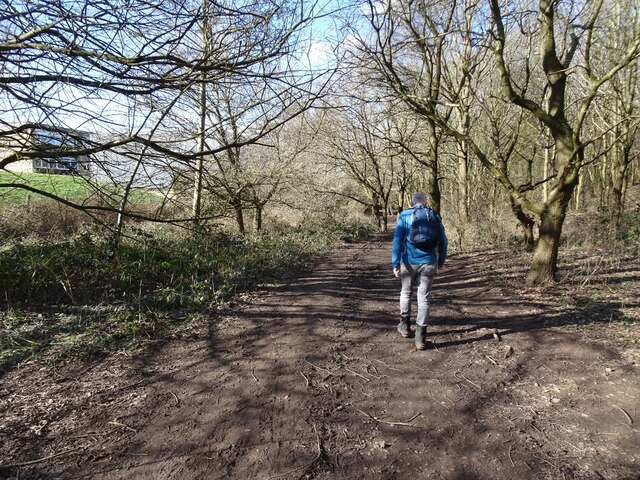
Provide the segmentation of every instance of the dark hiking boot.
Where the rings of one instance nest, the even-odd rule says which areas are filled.
[[[411,332],[409,324],[409,320],[401,319],[400,322],[397,327],[398,332],[400,333],[402,337],[407,338],[411,337]]]
[[[415,348],[418,350],[427,350],[426,333],[427,326],[422,326],[416,325],[415,344]]]

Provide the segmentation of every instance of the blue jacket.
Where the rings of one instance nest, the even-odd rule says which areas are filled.
[[[444,265],[447,252],[448,242],[442,222],[440,220],[440,226],[442,230],[442,239],[438,246],[426,251],[420,250],[408,241],[408,239],[412,217],[415,207],[404,210],[399,214],[394,234],[392,256],[392,264],[393,268],[400,268],[400,263],[417,264],[435,264]]]

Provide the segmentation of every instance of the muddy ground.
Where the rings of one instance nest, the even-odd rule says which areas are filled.
[[[548,292],[521,288],[525,267],[502,250],[453,255],[436,282],[429,338],[437,348],[424,352],[415,351],[412,339],[402,339],[395,329],[399,283],[390,273],[390,237],[380,235],[362,243],[345,246],[324,258],[311,272],[284,285],[267,286],[244,299],[234,308],[135,353],[123,352],[106,358],[52,363],[34,359],[4,374],[0,388],[0,479],[135,479],[640,479],[640,370],[638,325],[640,265],[636,262],[590,271],[591,259],[575,261],[576,274]]]

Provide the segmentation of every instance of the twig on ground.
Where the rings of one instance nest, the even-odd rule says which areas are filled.
[[[474,386],[479,390],[481,391],[482,389],[482,387],[471,381],[463,374],[458,372],[455,372],[454,374],[455,376],[459,375],[465,380],[469,383]]]
[[[317,425],[314,423],[313,425],[316,436],[318,452],[317,456],[315,458],[311,464],[315,463],[321,456],[322,454],[322,448],[321,439],[319,434],[317,430]]]
[[[564,426],[560,424],[552,422],[549,422],[550,425],[553,425],[558,427],[562,429],[566,432],[570,434],[574,434],[573,433],[572,431],[568,429]]]
[[[616,405],[612,405],[616,408],[622,412],[626,417],[629,425],[633,425],[633,420],[632,418],[627,411],[620,407]]]
[[[258,378],[256,377],[254,372],[255,368],[256,367],[252,367],[251,374],[253,378],[256,382],[259,382]]]
[[[547,437],[548,436],[544,433],[534,425],[533,421],[528,421],[529,425],[544,437],[547,441],[552,441]]]
[[[168,392],[174,397],[176,404],[176,406],[179,406],[179,402],[180,403],[178,398],[176,394],[170,391]]]
[[[403,372],[403,370],[391,366],[383,361],[378,359],[373,359],[373,360],[378,362],[385,366],[391,370],[394,370],[399,372]]]
[[[320,370],[324,371],[333,376],[337,375],[336,374],[327,369],[314,364],[305,359],[304,360],[305,362],[317,369]]]
[[[379,373],[377,369],[374,365],[366,364],[362,364],[363,365],[360,365],[361,369],[367,374],[376,379],[378,379],[382,378]],[[373,370],[374,373],[370,373],[369,369]]]
[[[110,421],[112,422],[108,422],[108,424],[116,426],[119,426],[124,428],[135,433],[138,433],[137,430],[133,429],[133,428],[126,425],[122,423],[115,421]]]
[[[488,355],[485,355],[486,358],[493,364],[497,366],[499,365],[498,362]]]
[[[511,453],[511,452],[513,448],[513,444],[511,445],[510,446],[508,452],[508,456],[511,463],[514,468],[515,466],[515,465],[512,458]]]
[[[303,372],[299,372],[305,380],[306,382],[306,387],[309,387],[310,386],[310,382],[308,378]]]
[[[85,438],[101,436],[110,435],[113,431],[108,431],[110,432],[98,433],[99,432],[85,434],[69,436],[68,438],[75,438],[73,439]]]
[[[450,410],[450,409],[445,403],[440,401],[435,398],[431,392],[429,392],[429,394],[434,401],[435,401],[448,410]]]
[[[589,283],[592,278],[599,269],[603,260],[604,256],[601,256],[595,268],[587,277],[583,282],[581,285],[581,288],[585,286],[588,282]]]
[[[583,453],[584,451],[584,450],[579,448],[566,440],[559,439],[557,440],[568,445],[578,452]],[[580,458],[582,457],[577,457]]]
[[[455,402],[450,399],[446,394],[443,394],[444,397],[450,402],[451,402],[454,407],[456,406]]]
[[[406,426],[414,428],[418,428],[409,422],[413,421],[416,418],[422,414],[419,412],[407,420],[402,422],[395,422],[383,420],[376,417],[362,410],[351,403],[346,404],[349,405],[361,413],[369,418],[378,422],[393,426]]]
[[[531,455],[535,458],[546,463],[552,467],[556,469],[558,469],[557,465],[556,465],[545,459],[537,456],[535,455]]]
[[[70,449],[63,452],[56,453],[51,455],[28,461],[11,464],[0,464],[0,468],[13,468],[26,466],[35,464],[43,462],[48,460],[66,455],[86,447],[78,447],[76,448]]]
[[[350,369],[345,367],[345,370],[350,373],[365,380],[365,381],[369,382],[371,379],[354,371]]]

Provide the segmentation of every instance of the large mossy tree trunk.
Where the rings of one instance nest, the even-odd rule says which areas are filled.
[[[527,279],[527,284],[531,286],[542,286],[554,283],[556,279],[558,254],[563,223],[566,215],[566,209],[572,194],[567,194],[565,200],[556,199],[552,203],[548,204],[541,214],[539,229],[539,238],[530,267]]]
[[[540,212],[539,238],[527,278],[527,284],[531,286],[544,286],[556,282],[558,253],[563,225],[568,207],[579,179],[579,167],[583,160],[583,149],[575,145],[575,137],[570,129],[563,128],[558,130],[551,128],[554,139],[559,162],[564,168],[556,186],[543,206]]]
[[[506,37],[499,0],[490,0],[492,17],[496,24],[496,41],[494,47],[498,68],[502,81],[504,93],[511,102],[529,112],[546,127],[554,143],[559,174],[548,198],[539,205],[524,197],[503,172],[497,178],[506,186],[515,202],[540,215],[539,238],[527,278],[527,284],[533,286],[549,285],[556,280],[558,254],[562,229],[568,206],[580,176],[580,170],[584,157],[584,145],[581,141],[579,133],[590,104],[595,96],[596,90],[592,91],[581,104],[576,119],[572,125],[566,115],[567,72],[579,43],[579,37],[573,34],[564,52],[556,46],[555,16],[557,7],[555,0],[539,0],[540,50],[542,60],[541,65],[547,81],[548,95],[544,106],[526,97],[514,82],[504,56]],[[602,5],[601,1],[594,9],[592,21],[596,19]]]

